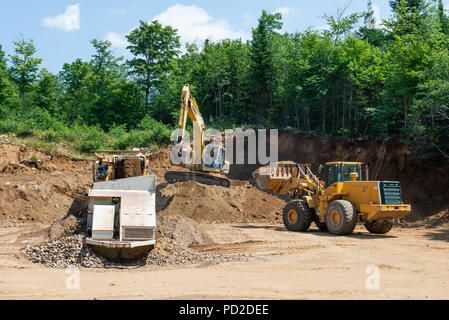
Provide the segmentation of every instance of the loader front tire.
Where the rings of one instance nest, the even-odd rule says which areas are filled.
[[[358,218],[356,210],[352,204],[348,201],[344,200],[336,200],[329,204],[325,217],[326,225],[328,229],[332,234],[339,235],[350,235],[354,230],[356,226]]]
[[[313,220],[313,211],[309,207],[305,200],[295,200],[290,202],[284,207],[283,214],[283,222],[288,231],[307,232]]]
[[[393,225],[393,221],[391,220],[375,220],[377,221],[370,222],[366,221],[365,223],[365,227],[370,233],[377,234],[385,234],[392,230]]]

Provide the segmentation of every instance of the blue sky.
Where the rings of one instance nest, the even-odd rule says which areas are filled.
[[[8,55],[13,52],[12,40],[17,40],[22,33],[25,39],[33,38],[37,48],[37,56],[43,58],[43,67],[57,73],[65,62],[71,62],[78,58],[87,60],[94,53],[89,42],[91,39],[110,40],[114,43],[114,54],[128,57],[124,35],[137,26],[140,20],[150,21],[156,18],[163,23],[174,25],[178,30],[183,42],[200,41],[208,37],[217,40],[224,38],[250,38],[251,28],[255,26],[263,8],[271,12],[280,11],[284,14],[284,31],[292,32],[304,30],[308,27],[321,28],[326,24],[321,17],[325,12],[330,14],[350,3],[348,12],[361,11],[366,10],[367,0],[321,0],[317,1],[303,0],[263,0],[259,1],[241,0],[212,1],[200,0],[188,1],[120,0],[44,0],[40,1],[30,0],[2,0],[2,10],[0,10],[0,43]],[[387,0],[372,0],[378,9],[380,18],[385,18],[391,15]]]

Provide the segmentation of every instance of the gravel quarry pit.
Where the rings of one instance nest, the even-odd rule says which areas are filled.
[[[48,153],[38,149],[4,143],[0,143],[0,298],[9,299],[142,299],[307,299],[448,299],[449,273],[449,204],[443,199],[449,189],[447,181],[447,165],[435,160],[416,160],[406,148],[397,142],[388,142],[386,150],[381,142],[349,144],[333,138],[300,136],[280,132],[280,159],[311,163],[335,159],[369,161],[374,175],[380,166],[380,179],[393,179],[403,182],[405,198],[418,208],[412,218],[396,226],[390,234],[382,236],[371,235],[359,226],[351,237],[337,237],[318,231],[314,226],[306,234],[287,232],[281,223],[281,214],[285,201],[255,188],[250,180],[254,166],[243,165],[231,168],[231,188],[211,187],[192,182],[168,185],[163,177],[166,170],[181,170],[169,164],[169,150],[163,150],[150,156],[150,170],[157,175],[157,207],[158,223],[157,244],[146,259],[127,264],[107,261],[97,256],[84,244],[83,235],[85,204],[68,197],[73,191],[86,191],[91,181],[91,162]],[[381,276],[381,288],[375,291],[365,289],[366,271],[369,266],[378,266]],[[80,267],[81,291],[66,290],[67,267]],[[294,140],[298,151],[286,155]],[[416,173],[413,180],[410,170]],[[411,281],[417,285],[408,286]]]

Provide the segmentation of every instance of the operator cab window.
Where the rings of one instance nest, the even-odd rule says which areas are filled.
[[[209,144],[206,148],[203,161],[203,166],[206,168],[212,169],[216,169],[220,164],[221,160],[221,152],[220,147],[212,144]]]
[[[350,174],[354,172],[358,173],[358,176],[357,181],[361,181],[361,167],[358,165],[347,165],[343,164],[341,168],[342,181],[352,181]]]
[[[329,165],[326,167],[325,180],[325,188],[329,187],[330,186],[334,183],[338,181],[338,165]]]

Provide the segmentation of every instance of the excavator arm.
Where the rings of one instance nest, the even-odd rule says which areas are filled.
[[[177,141],[177,145],[182,146],[185,142],[185,135],[187,120],[188,116],[191,119],[193,126],[194,131],[192,157],[193,164],[197,165],[201,165],[202,161],[202,155],[204,151],[204,141],[205,123],[195,99],[191,94],[190,89],[190,85],[186,84],[182,90],[182,94],[180,106],[180,112],[178,124]]]

